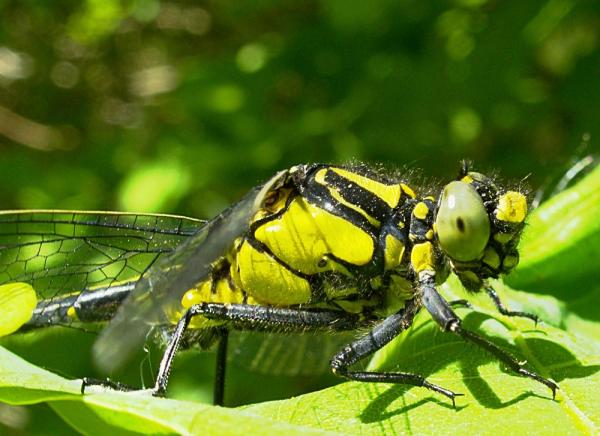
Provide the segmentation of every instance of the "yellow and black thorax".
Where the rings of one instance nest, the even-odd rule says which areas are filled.
[[[436,280],[442,283],[452,269],[469,289],[477,290],[485,278],[494,277],[513,268],[518,260],[516,247],[526,212],[526,198],[518,192],[502,190],[489,178],[464,168],[457,181],[447,184],[439,195],[418,196],[405,181],[390,179],[364,166],[342,166],[311,164],[292,167],[278,186],[271,190],[243,236],[237,239],[226,256],[215,262],[211,278],[184,296],[184,308],[205,301],[287,306],[335,307],[345,311],[359,313],[372,312],[377,318],[394,312],[415,295],[418,275],[426,272],[435,274]]]

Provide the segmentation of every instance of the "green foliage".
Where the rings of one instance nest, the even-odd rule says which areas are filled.
[[[458,159],[471,157],[479,169],[498,168],[506,178],[521,178],[530,173],[534,187],[571,157],[585,132],[590,134],[592,145],[600,135],[599,56],[599,3],[568,0],[532,0],[527,2],[380,0],[363,5],[336,0],[229,2],[87,0],[83,2],[57,0],[52,2],[8,1],[0,3],[0,146],[2,150],[0,200],[4,208],[67,208],[101,210],[142,207],[208,219],[276,170],[309,161],[339,162],[351,159],[421,167],[426,174],[445,179],[456,173]],[[147,202],[130,200],[141,178],[167,163],[162,187]],[[172,177],[175,171],[183,176],[183,182]]]
[[[582,138],[593,148],[600,134],[600,3],[569,0],[532,0],[527,2],[384,0],[351,4],[343,0],[229,1],[98,0],[37,2],[8,0],[0,3],[0,200],[3,209],[31,208],[156,211],[210,218],[278,170],[308,161],[341,162],[352,159],[384,163],[392,168],[419,167],[425,175],[445,180],[456,175],[458,159],[473,159],[477,170],[495,169],[506,179],[520,180],[530,173],[528,182],[533,189],[567,168]],[[531,356],[519,345],[542,342],[559,354],[551,364],[539,366],[558,380],[563,390],[554,404],[540,385],[505,373],[483,354],[439,334],[422,315],[415,330],[389,349],[400,351],[409,344],[427,356],[438,341],[445,354],[415,362],[415,353],[381,354],[376,361],[383,366],[425,369],[436,381],[465,393],[456,412],[442,399],[422,390],[344,384],[292,400],[252,406],[243,413],[263,413],[276,423],[305,419],[328,428],[385,431],[389,425],[418,432],[420,426],[459,422],[458,429],[520,417],[534,429],[547,409],[562,408],[551,417],[598,420],[593,411],[597,359],[589,355],[600,337],[598,303],[598,188],[595,182],[576,196],[560,196],[531,218],[520,268],[506,280],[511,287],[501,293],[510,306],[538,312],[546,322],[537,329],[526,322],[508,320],[491,311],[488,300],[476,298],[476,312],[460,310],[469,325],[494,335],[508,349]],[[104,376],[96,373],[88,351],[95,337],[81,331],[54,330],[4,338],[1,344],[31,363],[69,377]],[[311,379],[258,375],[231,368],[228,402],[235,405],[285,398],[333,384],[335,379],[318,377]],[[169,397],[206,402],[211,398],[212,356],[184,353],[177,359]],[[45,404],[0,410],[0,421],[32,433],[66,433],[68,429]],[[69,392],[69,400],[49,402],[55,410],[60,403],[82,408],[80,398],[45,373],[37,401],[43,401],[49,391]],[[113,378],[138,386],[141,370],[133,367]],[[454,285],[444,289],[450,296],[462,292]],[[502,388],[519,383],[512,396]],[[157,351],[138,358],[159,360]],[[22,375],[34,369],[16,363]],[[424,344],[411,338],[423,330]],[[203,420],[219,413],[208,407]],[[95,408],[80,413],[85,422]],[[28,382],[20,378],[17,384],[27,391]],[[414,415],[432,409],[424,420]],[[242,420],[239,410],[228,415]],[[156,400],[153,404],[180,404]]]
[[[484,352],[448,334],[443,334],[423,312],[410,330],[379,352],[370,364],[372,368],[402,369],[423,374],[431,381],[466,395],[457,400],[457,408],[453,408],[447,399],[420,388],[349,382],[294,398],[227,409],[185,401],[152,398],[139,393],[92,392],[83,396],[79,394],[80,380],[70,381],[30,364],[4,349],[0,349],[0,400],[16,405],[46,402],[67,422],[80,431],[95,434],[111,431],[165,434],[206,432],[217,434],[248,432],[260,434],[283,431],[297,433],[328,431],[347,433],[384,433],[391,430],[418,433],[456,432],[505,434],[534,429],[539,433],[593,433],[598,431],[600,391],[600,330],[598,326],[598,311],[579,313],[579,300],[596,301],[600,285],[574,272],[556,295],[543,295],[514,290],[497,283],[501,296],[512,309],[536,312],[547,322],[535,327],[530,320],[508,318],[500,315],[484,295],[466,295],[456,280],[451,280],[441,288],[447,299],[467,298],[473,303],[474,309],[458,309],[466,327],[481,332],[512,353],[544,377],[550,377],[561,386],[554,402],[548,389],[536,382],[511,374]],[[598,241],[597,200],[593,194],[600,189],[600,167],[573,188],[558,195],[533,213],[522,248],[524,253],[542,245],[550,248],[545,254],[534,252],[533,261],[524,256],[523,269],[535,267],[545,272],[547,280],[560,281],[563,270],[552,270],[557,244],[543,244],[556,227],[563,228],[572,223],[572,199],[576,199],[578,223],[576,233],[585,241]],[[587,257],[590,249],[583,243],[559,245],[564,263],[581,265],[583,272],[596,259]],[[548,221],[543,219],[550,214],[554,218]]]
[[[536,213],[528,219],[529,227],[524,235],[523,242],[522,257],[519,270],[507,279],[512,286],[522,288],[537,288],[537,293],[560,293],[560,289],[578,282],[582,284],[590,283],[590,279],[598,279],[600,272],[594,262],[588,262],[597,255],[600,242],[600,192],[597,188],[600,183],[600,171],[596,171],[577,185],[578,189],[551,199],[544,204],[543,211]],[[565,254],[574,251],[574,247],[578,247],[576,256],[565,256]]]

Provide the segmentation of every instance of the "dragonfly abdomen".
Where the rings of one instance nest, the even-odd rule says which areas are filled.
[[[136,282],[132,282],[119,285],[76,293],[39,301],[29,321],[22,326],[21,331],[56,325],[72,325],[78,323],[88,323],[109,321],[114,315],[119,306],[134,288]]]

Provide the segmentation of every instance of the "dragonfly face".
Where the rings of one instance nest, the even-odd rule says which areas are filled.
[[[41,213],[4,213],[0,221],[13,226],[9,233],[18,237],[15,242],[5,241],[0,259],[4,283],[25,281],[31,284],[41,299],[27,327],[66,322],[113,318],[95,346],[95,358],[108,370],[117,366],[143,341],[152,325],[177,325],[158,378],[154,393],[163,393],[172,358],[186,329],[213,330],[223,337],[229,329],[302,331],[309,330],[348,330],[374,325],[373,339],[381,329],[385,341],[355,342],[332,359],[333,372],[354,380],[395,382],[388,372],[375,378],[347,370],[351,364],[379,348],[408,326],[423,304],[440,325],[468,340],[476,341],[460,328],[460,320],[434,289],[453,271],[467,288],[474,291],[481,289],[486,279],[510,271],[518,261],[517,245],[527,211],[526,199],[520,192],[505,190],[488,177],[464,168],[457,180],[446,185],[439,195],[420,196],[404,181],[386,177],[364,166],[299,165],[278,174],[210,222],[165,216]],[[403,378],[399,382],[424,386],[453,398],[455,394],[420,380]],[[42,232],[24,229],[37,224],[45,226]],[[28,260],[43,266],[30,273]],[[119,241],[133,242],[138,248],[122,247]],[[509,358],[495,348],[492,352],[505,361]],[[151,219],[162,220],[162,225],[146,225]],[[10,273],[15,264],[21,265],[20,273]],[[22,254],[34,250],[31,260]],[[554,389],[554,383],[545,380],[541,382]],[[124,224],[121,217],[128,217],[132,222]],[[74,262],[69,256],[76,254],[80,260]],[[86,292],[69,294],[77,288]]]

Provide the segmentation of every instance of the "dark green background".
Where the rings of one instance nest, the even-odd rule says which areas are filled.
[[[459,159],[471,158],[481,170],[495,169],[505,177],[518,180],[528,175],[532,189],[569,166],[585,136],[593,150],[600,134],[600,3],[594,1],[374,0],[368,2],[330,1],[237,1],[181,2],[96,0],[39,2],[0,0],[0,208],[42,208],[115,209],[186,214],[207,219],[278,170],[301,162],[357,160],[421,168],[424,174],[442,180],[456,175]],[[7,344],[25,358],[72,377],[91,374],[90,354],[68,351],[92,342],[94,336],[61,332]],[[282,384],[275,378],[256,379],[242,374],[230,396],[239,404],[310,388],[305,380]],[[172,387],[183,396],[195,395],[188,386],[202,378],[206,390],[199,397],[210,398],[210,363],[180,359]],[[23,429],[52,434],[51,414],[27,414]],[[1,409],[0,422],[21,412]],[[139,384],[137,366],[124,378]]]
[[[81,1],[2,1],[0,24],[0,201],[3,208],[42,208],[119,209],[184,213],[199,217],[211,216],[278,169],[309,161],[342,162],[352,159],[422,168],[425,174],[444,179],[455,175],[459,158],[472,158],[482,170],[494,168],[510,179],[530,175],[533,188],[543,182],[545,175],[565,166],[587,133],[593,145],[600,132],[599,3],[567,0],[512,2],[476,0],[444,1],[376,0],[368,2],[328,1],[243,1],[183,2],[87,0]]]

